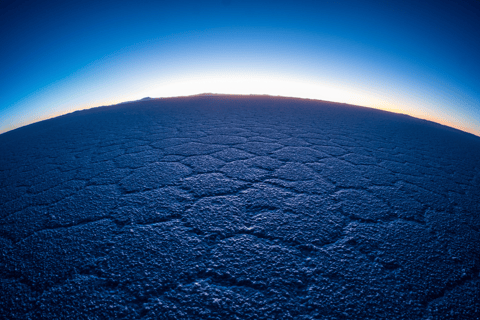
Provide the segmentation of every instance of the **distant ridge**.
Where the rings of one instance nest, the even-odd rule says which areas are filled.
[[[229,94],[213,93],[203,93],[184,96],[162,97],[155,98],[149,97],[145,97],[138,100],[132,100],[110,105],[103,105],[86,109],[80,109],[72,112],[57,116],[57,117],[61,117],[88,110],[94,110],[105,107],[111,107],[129,104],[133,104],[139,102],[149,102],[179,99],[211,98],[243,99],[250,99],[254,98],[263,99],[292,100],[326,104],[354,108],[360,108],[372,110],[379,112],[384,112],[390,114],[395,114],[399,116],[408,117],[420,121],[443,127],[446,129],[457,131],[468,134],[477,138],[479,138],[480,136],[469,132],[433,121],[415,117],[404,113],[390,111],[364,106],[355,105],[346,103],[329,101],[325,100],[306,98],[292,97],[276,95],[260,94]],[[24,126],[0,133],[0,135],[37,123],[54,119],[55,117],[38,121]]]

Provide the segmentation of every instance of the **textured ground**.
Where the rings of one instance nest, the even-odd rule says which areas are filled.
[[[287,98],[202,96],[144,101],[77,112],[0,135],[0,316],[9,319],[102,319],[106,318],[169,319],[480,319],[480,138],[418,119],[364,108]]]

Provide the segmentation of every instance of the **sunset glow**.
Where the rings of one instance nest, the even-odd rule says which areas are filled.
[[[51,6],[51,9],[32,6],[26,13],[24,7],[7,6],[9,17],[21,16],[20,22],[12,18],[2,28],[6,46],[2,53],[5,63],[0,70],[0,133],[31,123],[77,110],[141,99],[148,96],[154,98],[193,95],[209,92],[223,94],[261,94],[324,100],[377,108],[433,121],[475,134],[480,136],[480,69],[475,57],[476,36],[480,30],[467,27],[478,7],[454,7],[446,3],[430,7],[407,2],[397,7],[375,3],[321,4],[280,2],[271,7],[271,3],[209,2],[202,6],[192,3],[186,6],[160,4],[147,1],[138,5],[122,4],[114,7],[101,4],[92,11],[93,3]],[[76,12],[75,18],[67,19],[69,12]],[[46,18],[38,17],[38,11],[45,12]],[[439,30],[449,30],[439,38]],[[59,29],[54,22],[65,26]],[[451,19],[443,19],[448,14]]]

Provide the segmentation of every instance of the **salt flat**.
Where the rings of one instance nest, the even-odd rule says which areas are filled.
[[[477,319],[480,312],[480,138],[430,122],[377,110],[318,101],[262,96],[203,95],[183,98],[151,99],[77,112],[0,134],[0,314],[9,319],[346,319]]]

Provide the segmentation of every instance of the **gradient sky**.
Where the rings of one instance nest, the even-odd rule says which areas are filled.
[[[182,96],[207,92],[220,93],[265,94],[310,98],[354,104],[399,112],[434,121],[480,135],[480,1],[252,1],[246,0],[178,1],[5,1],[0,2],[0,133],[40,120],[81,109],[150,97]]]

